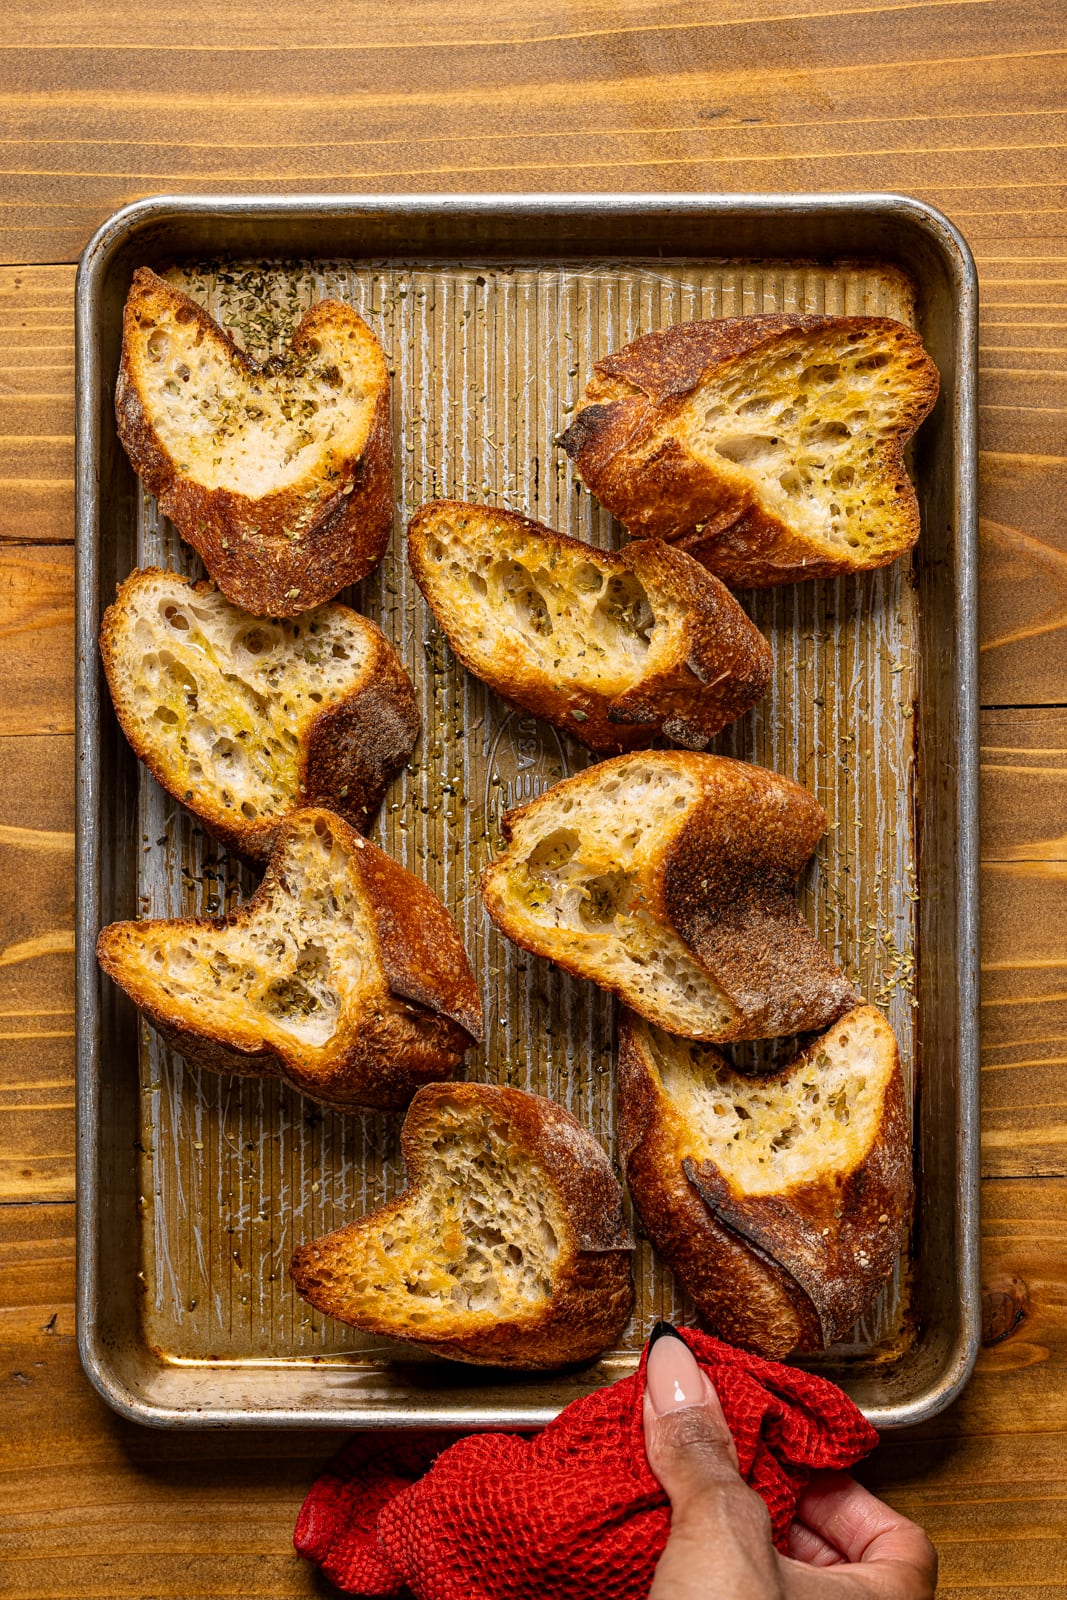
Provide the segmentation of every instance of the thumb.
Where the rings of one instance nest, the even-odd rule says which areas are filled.
[[[659,1322],[650,1336],[646,1372],[644,1427],[649,1462],[675,1508],[680,1501],[703,1492],[708,1482],[740,1482],[736,1447],[715,1390],[686,1345],[669,1322]]]
[[[659,1323],[650,1338],[644,1406],[644,1434],[649,1465],[671,1501],[671,1535],[657,1571],[651,1599],[686,1594],[691,1572],[701,1571],[701,1593],[725,1593],[739,1597],[769,1597],[781,1594],[778,1559],[772,1544],[769,1514],[763,1502],[740,1478],[735,1445],[717,1395],[688,1348],[669,1323]]]

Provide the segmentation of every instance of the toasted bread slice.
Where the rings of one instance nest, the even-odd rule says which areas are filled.
[[[821,1349],[844,1335],[869,1305],[898,1260],[912,1204],[911,1145],[896,1039],[878,1010],[861,1004],[784,1070],[769,1077],[737,1073],[712,1047],[687,1043],[624,1013],[620,1029],[618,1078],[620,1149],[631,1194],[649,1236],[716,1333],[729,1341],[778,1359],[794,1348]]]
[[[103,929],[97,943],[98,961],[174,1048],[196,1065],[222,1072],[281,1077],[303,1093],[330,1106],[401,1108],[421,1084],[448,1076],[481,1033],[483,1011],[456,925],[429,888],[324,808],[294,813],[282,823],[264,880],[251,900],[227,918],[130,921]]]
[[[856,1001],[855,991],[812,934],[794,903],[794,882],[827,825],[825,813],[806,789],[772,772],[717,756],[672,751],[630,754],[597,764],[503,817],[504,852],[484,870],[481,893],[490,915],[512,941],[617,994],[630,1008],[677,1035],[717,1041],[778,1036],[825,1026]]]
[[[678,543],[726,582],[736,586],[764,586],[880,568],[912,548],[919,534],[919,507],[903,463],[903,447],[935,403],[939,377],[917,334],[895,320],[865,317],[763,316],[681,324],[641,338],[597,364],[580,412],[561,440],[583,480],[635,537],[654,536]]]
[[[304,806],[324,805],[362,832],[379,809],[387,784],[407,762],[418,735],[420,719],[411,682],[378,626],[338,602],[322,606],[296,619],[259,619],[232,605],[208,583],[193,583],[172,572],[150,569],[133,572],[104,616],[101,633],[103,663],[119,722],[134,750],[165,789],[197,815],[227,847],[254,861],[268,858],[281,819]]]
[[[409,1186],[397,1198],[364,1218],[299,1248],[289,1268],[298,1292],[319,1310],[373,1334],[405,1340],[453,1360],[540,1370],[589,1359],[614,1342],[632,1309],[631,1238],[623,1220],[621,1190],[602,1148],[568,1112],[552,1101],[514,1089],[464,1083],[420,1089],[403,1123],[402,1148]]]
[[[646,746],[661,734],[677,744],[701,750],[722,727],[748,710],[765,692],[774,669],[771,649],[724,586],[688,557],[656,540],[634,545],[621,554],[609,554],[508,511],[439,500],[422,507],[409,524],[408,558],[420,587],[460,662],[509,701],[542,717],[596,751],[615,752]]]
[[[382,348],[372,331],[350,307],[333,299],[319,302],[302,317],[284,354],[260,365],[249,357],[198,303],[144,267],[135,272],[124,312],[122,355],[116,393],[118,432],[132,465],[185,540],[191,544],[226,597],[256,615],[291,616],[320,604],[369,573],[383,554],[391,531],[393,499],[389,380]]]

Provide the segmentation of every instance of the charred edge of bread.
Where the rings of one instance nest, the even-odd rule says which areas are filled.
[[[282,825],[264,880],[249,902],[227,917],[115,923],[101,931],[96,949],[100,965],[180,1054],[208,1070],[280,1077],[309,1097],[344,1110],[359,1105],[391,1110],[405,1106],[420,1085],[450,1075],[482,1031],[481,1001],[457,928],[431,889],[358,835],[339,817],[321,808],[297,812]],[[274,935],[270,955],[255,945],[256,927]],[[321,872],[313,857],[320,847],[330,857]],[[324,882],[308,888],[317,873]]]
[[[794,1349],[816,1349],[820,1342],[820,1328],[812,1306],[789,1275],[718,1222],[683,1170],[688,1144],[683,1123],[666,1096],[647,1045],[643,1027],[624,1009],[619,1020],[617,1078],[619,1160],[636,1212],[654,1249],[692,1300],[705,1323],[727,1341],[771,1359],[782,1359]]]
[[[827,827],[827,813],[804,787],[766,769],[720,758],[716,782],[704,784],[701,804],[677,836],[664,862],[660,890],[666,917],[702,966],[713,974],[743,1020],[738,1027],[719,1036],[719,1042],[746,1038],[777,1037],[827,1026],[856,1003],[858,996],[852,983],[815,936],[796,903],[796,883]]]
[[[454,918],[428,886],[383,851],[364,841],[360,859],[364,884],[373,903],[382,964],[393,995],[448,1017],[466,1031],[474,1044],[484,1038],[482,1002]]]
[[[806,790],[777,774],[721,757],[666,751],[616,757],[560,783],[502,819],[505,849],[483,872],[482,895],[490,916],[515,943],[616,993],[628,1006],[662,1028],[688,1037],[719,1041],[776,1036],[825,1026],[856,1001],[854,989],[812,934],[795,904],[794,882],[826,825],[825,812]]]
[[[736,1073],[711,1049],[699,1053],[629,1020],[620,1029],[620,1117],[626,1172],[635,1204],[652,1238],[708,1320],[735,1341],[779,1357],[795,1347],[821,1350],[843,1336],[869,1306],[896,1263],[912,1208],[911,1141],[896,1042],[885,1019],[871,1006],[860,1005],[782,1071],[759,1078]],[[686,1082],[702,1081],[722,1149],[713,1157]],[[753,1177],[752,1155],[770,1135],[764,1171]],[[803,1168],[789,1180],[788,1163],[799,1156]]]
[[[358,582],[381,561],[393,526],[393,474],[389,384],[384,355],[375,334],[350,306],[335,300],[321,301],[304,314],[283,354],[259,364],[196,301],[145,267],[135,271],[124,313],[123,346],[115,400],[118,435],[136,472],[184,539],[195,549],[222,592],[234,603],[259,616],[293,616],[333,598],[343,587]],[[234,373],[235,393],[222,397],[232,408],[248,383],[259,381],[267,388],[297,374],[313,362],[321,340],[339,328],[348,331],[370,369],[373,404],[343,451],[327,442],[301,476],[258,494],[199,481],[175,439],[168,445],[160,433],[158,397],[153,397],[140,344],[141,325],[162,316],[183,327],[195,327],[195,347],[207,343]],[[326,364],[325,391],[335,387],[337,367]]]
[[[193,582],[172,571],[150,568],[133,572],[102,619],[100,651],[117,719],[134,752],[165,790],[199,818],[221,844],[253,863],[267,860],[283,817],[306,806],[324,806],[363,833],[378,812],[388,785],[409,759],[421,725],[413,687],[393,648],[375,624],[337,601],[293,620],[266,621],[229,604],[209,582]],[[133,636],[142,620],[138,609],[159,590],[159,648],[139,655]],[[185,642],[208,625],[197,608],[213,613],[211,625],[232,631],[228,673],[211,658],[222,651],[215,637],[200,651]],[[216,740],[230,753],[213,763],[207,749],[181,750],[193,718],[215,722]],[[286,645],[281,683],[257,678],[255,662],[266,667],[279,646]],[[246,656],[247,695],[234,686],[240,652]],[[299,695],[303,702],[294,727],[285,705]],[[338,679],[333,700],[323,695],[331,669]],[[165,654],[178,659],[173,666],[147,664]],[[244,775],[222,770],[239,756]],[[351,654],[352,670],[333,658]],[[159,679],[151,685],[143,680],[153,671]],[[330,652],[325,669],[317,657]]]
[[[635,545],[618,555],[602,551],[507,510],[439,500],[422,506],[409,523],[408,558],[425,598],[460,662],[508,701],[547,720],[588,747],[606,753],[646,746],[660,735],[689,748],[703,748],[722,727],[749,709],[764,693],[774,671],[771,649],[724,586],[695,561],[657,540]]]
[[[774,316],[688,323],[647,335],[597,364],[582,410],[560,440],[584,481],[635,537],[660,537],[677,543],[731,585],[764,586],[875,568],[895,560],[913,546],[919,534],[919,505],[903,464],[903,447],[937,400],[938,376],[916,333],[891,319]],[[761,371],[776,361],[799,369],[776,380]],[[845,368],[867,386],[858,396],[842,381]],[[901,392],[887,407],[881,390],[895,383]]]
[[[538,1371],[587,1360],[613,1343],[632,1310],[631,1238],[623,1219],[621,1190],[601,1147],[561,1106],[515,1089],[458,1083],[428,1086],[415,1095],[401,1134],[408,1185],[399,1197],[369,1215],[296,1250],[289,1271],[299,1294],[319,1310],[372,1334],[396,1338],[452,1360]]]

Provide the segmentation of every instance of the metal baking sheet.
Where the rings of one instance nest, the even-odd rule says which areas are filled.
[[[977,1348],[973,453],[974,274],[965,245],[937,212],[901,198],[422,197],[365,201],[155,200],[119,212],[88,247],[79,276],[79,1328],[86,1371],[113,1405],[138,1420],[172,1425],[538,1426],[578,1394],[630,1372],[655,1319],[692,1320],[692,1306],[639,1238],[635,1313],[618,1349],[570,1373],[512,1378],[422,1358],[324,1319],[294,1295],[285,1268],[294,1246],[376,1206],[403,1186],[396,1115],[324,1111],[280,1084],[201,1073],[170,1052],[94,967],[95,932],[119,916],[212,914],[240,903],[255,883],[140,768],[117,731],[97,661],[101,609],[134,565],[167,564],[199,577],[199,564],[139,485],[117,441],[111,409],[123,302],[135,265],[163,269],[260,355],[276,349],[305,308],[327,293],[352,303],[382,338],[392,376],[398,522],[386,561],[348,598],[379,623],[405,660],[420,699],[424,730],[409,767],[390,790],[374,837],[433,887],[457,917],[486,1001],[487,1044],[468,1058],[467,1077],[523,1087],[562,1101],[615,1156],[612,1001],[598,990],[511,946],[485,918],[476,886],[503,811],[589,763],[589,753],[529,715],[511,710],[455,662],[406,568],[402,525],[421,501],[440,495],[503,504],[606,548],[620,543],[620,529],[578,482],[556,442],[597,359],[642,332],[688,318],[785,311],[888,314],[919,326],[942,374],[942,394],[912,459],[925,528],[915,560],[857,578],[741,595],[775,649],[776,677],[767,700],[718,739],[717,748],[800,780],[825,804],[832,824],[802,885],[803,907],[862,991],[886,1010],[900,1041],[915,1121],[918,1206],[913,1235],[890,1284],[846,1341],[807,1363],[844,1384],[880,1428],[914,1422],[944,1406],[965,1379]],[[749,1065],[778,1047],[739,1047]]]

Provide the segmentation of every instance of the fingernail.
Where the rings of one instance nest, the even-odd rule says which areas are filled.
[[[707,1404],[707,1392],[703,1375],[694,1357],[670,1323],[659,1322],[650,1336],[646,1371],[646,1387],[652,1407],[657,1417],[689,1407],[700,1406]]]
[[[666,1320],[660,1320],[654,1326],[648,1338],[647,1345],[649,1352],[660,1339],[667,1336],[677,1338],[681,1338],[673,1324]]]

